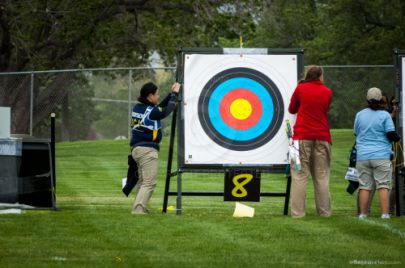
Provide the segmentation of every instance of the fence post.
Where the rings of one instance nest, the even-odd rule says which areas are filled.
[[[128,132],[128,139],[130,139],[131,135],[131,127],[132,109],[131,102],[132,96],[131,92],[132,86],[132,70],[129,70],[128,77],[128,126],[127,124]]]
[[[30,77],[31,78],[30,81],[30,115],[29,132],[30,136],[33,136],[33,120],[34,102],[34,74],[35,73],[31,72]]]

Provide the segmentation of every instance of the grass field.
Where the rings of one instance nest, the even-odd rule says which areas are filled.
[[[235,203],[222,201],[222,197],[183,197],[183,214],[178,216],[172,211],[167,214],[161,214],[167,153],[167,140],[162,145],[160,156],[159,183],[150,203],[151,214],[147,216],[132,216],[130,212],[134,196],[126,197],[121,193],[121,179],[126,176],[126,159],[128,151],[128,141],[106,141],[61,143],[57,145],[57,201],[58,211],[31,210],[19,215],[0,215],[0,267],[45,267],[52,266],[87,267],[206,267],[339,267],[373,265],[405,267],[405,218],[379,219],[378,197],[374,201],[372,215],[368,220],[360,221],[355,217],[356,197],[344,192],[347,185],[344,176],[348,162],[348,153],[354,141],[350,130],[333,130],[333,160],[330,187],[332,196],[333,216],[327,219],[315,216],[313,187],[310,182],[307,193],[307,216],[299,220],[282,214],[284,199],[277,197],[263,197],[260,203],[245,203],[255,208],[255,218],[232,218]],[[221,191],[223,187],[223,177],[206,174],[185,174],[184,179],[184,191],[195,190],[206,190]],[[284,191],[286,178],[280,175],[265,175],[262,181],[262,191]],[[169,205],[175,205],[175,197],[169,197]],[[172,191],[176,183],[173,179]]]

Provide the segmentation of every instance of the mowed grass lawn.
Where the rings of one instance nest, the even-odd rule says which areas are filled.
[[[63,143],[57,144],[57,201],[58,211],[40,210],[29,210],[20,215],[0,215],[0,267],[37,267],[58,266],[81,267],[284,267],[292,266],[305,267],[336,267],[374,265],[405,267],[405,218],[395,217],[389,220],[379,219],[378,197],[374,199],[371,218],[362,222],[356,218],[356,196],[349,195],[345,190],[347,185],[344,176],[348,162],[348,153],[353,142],[352,130],[333,130],[333,159],[330,186],[333,208],[333,217],[320,219],[315,213],[312,182],[308,183],[307,200],[307,217],[296,220],[282,214],[284,198],[263,196],[260,203],[245,203],[255,208],[255,218],[232,218],[235,202],[223,202],[222,197],[183,197],[183,213],[180,217],[173,211],[161,214],[168,147],[168,138],[164,141],[160,154],[159,183],[150,203],[150,216],[134,216],[130,213],[134,197],[133,193],[128,199],[121,192],[121,179],[126,176],[128,141],[98,141]],[[206,174],[184,174],[184,191],[223,190],[223,176]],[[262,179],[262,191],[284,191],[286,181],[283,175],[265,174]],[[169,205],[175,206],[175,197],[169,197]],[[176,179],[172,180],[171,190],[175,191]]]

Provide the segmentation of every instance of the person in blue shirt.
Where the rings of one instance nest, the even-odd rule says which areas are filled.
[[[132,210],[132,214],[147,214],[148,210],[147,206],[157,183],[158,161],[158,155],[159,147],[162,137],[161,123],[160,120],[166,117],[175,109],[180,85],[179,83],[174,83],[171,87],[171,91],[163,101],[159,103],[160,95],[160,91],[154,83],[150,82],[143,85],[140,91],[140,95],[138,99],[138,103],[133,107],[131,124],[132,130],[132,137],[130,143],[133,159],[137,162],[139,180],[136,187],[138,190]]]
[[[380,89],[373,87],[368,90],[367,97],[368,107],[357,113],[355,118],[354,127],[354,133],[356,136],[357,158],[356,165],[359,175],[359,203],[360,211],[359,218],[363,219],[367,217],[368,204],[370,197],[370,193],[373,189],[377,190],[379,194],[381,213],[381,218],[390,218],[389,211],[389,193],[391,186],[392,168],[391,164],[392,148],[391,142],[396,142],[401,139],[396,132],[391,116],[381,105],[382,98],[382,94]]]

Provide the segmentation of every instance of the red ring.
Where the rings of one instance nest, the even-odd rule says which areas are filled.
[[[232,90],[226,94],[224,96],[220,102],[220,114],[223,121],[230,127],[237,130],[246,130],[252,127],[257,124],[260,119],[262,115],[262,104],[258,96],[251,91],[243,88],[238,88]],[[252,108],[252,112],[250,116],[244,120],[240,120],[232,116],[230,111],[230,107],[233,101],[240,98],[245,99],[251,104]]]

